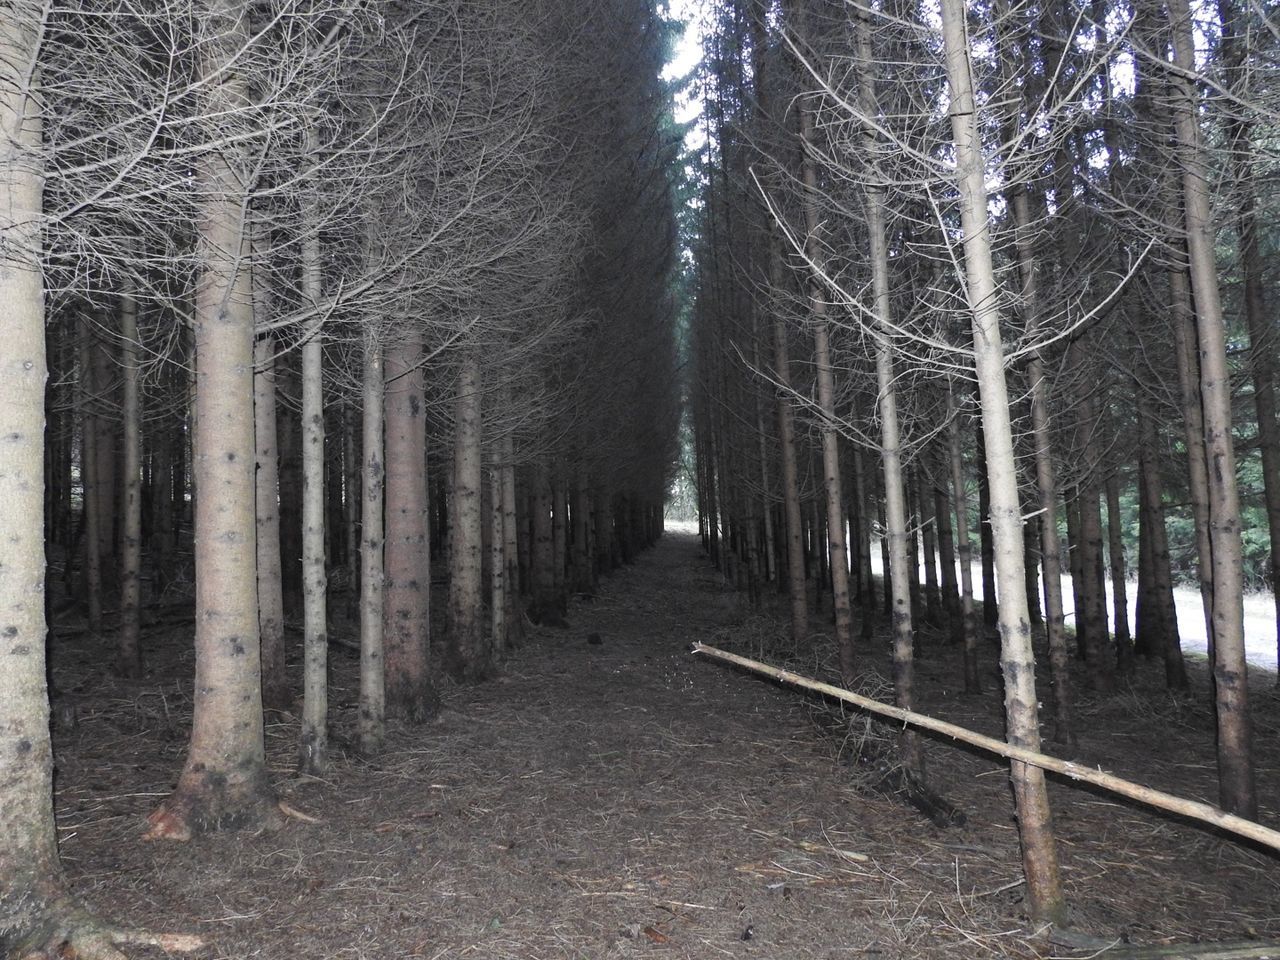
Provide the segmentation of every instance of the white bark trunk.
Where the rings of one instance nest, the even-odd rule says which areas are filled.
[[[956,155],[956,184],[959,190],[967,298],[971,315],[977,378],[979,383],[999,600],[998,614],[1002,645],[1007,740],[1011,743],[1039,751],[1040,740],[1031,633],[1025,589],[1022,526],[995,277],[990,241],[988,205],[978,111],[973,89],[963,0],[941,0],[944,52],[950,97],[950,116]],[[1043,771],[1015,762],[1011,766],[1030,911],[1034,920],[1057,923],[1065,919],[1065,907]]]

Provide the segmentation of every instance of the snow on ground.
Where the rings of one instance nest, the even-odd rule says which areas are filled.
[[[1246,656],[1250,664],[1273,671],[1277,670],[1277,648],[1274,600],[1270,593],[1256,593],[1245,596]],[[1189,654],[1207,655],[1207,634],[1199,590],[1179,586],[1174,592],[1183,651]],[[1062,577],[1062,588],[1067,625],[1075,625],[1074,601],[1069,577]],[[698,531],[697,521],[666,520],[666,530],[695,535]],[[1130,582],[1127,589],[1128,615],[1132,632],[1134,626],[1136,583]],[[981,569],[979,564],[973,564],[973,578],[975,597],[981,598]],[[883,574],[878,547],[872,546],[872,567],[878,577]],[[1114,618],[1112,592],[1108,583],[1107,596],[1109,609]]]

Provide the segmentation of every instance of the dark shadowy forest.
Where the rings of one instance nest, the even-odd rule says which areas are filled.
[[[1277,676],[1247,664],[1243,595],[1280,582],[1280,442],[1275,401],[1280,21],[1270,1],[710,0],[686,8],[653,0],[170,0],[147,4],[10,0],[0,7],[0,833],[0,958],[202,957],[1263,956],[1280,949]],[[1183,583],[1199,592],[1208,657],[1184,654],[1174,592]],[[686,29],[703,53],[689,76],[663,79]]]

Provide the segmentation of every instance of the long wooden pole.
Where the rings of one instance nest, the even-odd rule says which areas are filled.
[[[1007,743],[954,724],[911,711],[892,706],[829,684],[700,643],[695,643],[691,652],[721,660],[790,685],[813,691],[851,704],[867,711],[952,738],[1006,758],[1058,773],[1075,780],[1086,782],[1143,804],[1198,820],[1280,851],[1280,831],[1274,830],[1206,803],[1184,799],[1105,772]]]

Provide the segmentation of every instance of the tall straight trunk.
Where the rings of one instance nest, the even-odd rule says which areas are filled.
[[[1081,530],[1077,487],[1066,494],[1065,515],[1065,522],[1069,547],[1069,559],[1068,564],[1073,594],[1073,604],[1076,620],[1076,655],[1083,660],[1086,655],[1087,632],[1088,620],[1081,615],[1084,608],[1084,596],[1083,589],[1084,577],[1083,552],[1079,546],[1082,535]]]
[[[197,227],[197,273],[194,318],[196,369],[195,516],[196,567],[195,686],[193,726],[186,763],[174,792],[150,818],[152,838],[187,839],[194,831],[242,827],[257,828],[278,821],[265,761],[257,606],[253,402],[254,319],[249,234],[242,176],[231,164],[234,150],[209,150],[196,159]],[[249,42],[247,10],[231,0],[208,0],[197,21],[205,35],[199,75],[219,80],[203,87],[206,117],[242,110],[252,100],[246,82],[235,72],[233,56]]]
[[[420,724],[435,714],[438,702],[430,674],[430,602],[429,503],[426,461],[426,435],[422,339],[415,331],[398,335],[385,353],[385,552],[384,663],[387,714]]]
[[[567,496],[565,484],[563,463],[558,457],[552,469],[551,478],[552,529],[553,539],[553,568],[555,588],[561,610],[567,609],[567,588],[566,583],[568,518],[567,513]]]
[[[952,503],[945,469],[936,474],[932,486],[934,502],[934,515],[937,523],[940,564],[941,597],[950,643],[956,646],[963,646],[965,639],[964,615],[957,577],[955,539],[951,515]],[[934,465],[946,468],[946,460],[935,456]]]
[[[507,607],[505,542],[501,468],[494,465],[489,468],[488,479],[489,562],[490,620],[490,655],[495,661],[507,647],[506,628]]]
[[[1134,654],[1128,618],[1128,606],[1127,575],[1123,543],[1119,476],[1114,470],[1106,480],[1105,489],[1107,501],[1109,562],[1117,662],[1120,673],[1125,676],[1131,676],[1134,670]]]
[[[43,517],[43,443],[46,378],[45,309],[39,252],[43,173],[40,163],[41,132],[38,96],[27,88],[26,69],[36,61],[42,3],[18,0],[0,8],[0,231],[9,242],[0,247],[0,426],[5,451],[0,466],[0,537],[6,547],[0,567],[0,657],[5,665],[0,671],[0,863],[0,952],[11,950],[15,956],[44,946],[39,933],[49,925],[63,886],[53,807],[53,764],[46,683],[45,560]]]
[[[1001,660],[1005,683],[1006,736],[1010,743],[1039,751],[1040,739],[1032,641],[1026,605],[1017,469],[1013,444],[988,217],[988,203],[977,105],[974,97],[963,0],[941,0],[941,14],[962,229],[967,297],[972,321],[976,371],[979,386],[991,504],[990,516],[1000,591],[999,622],[1002,645]],[[1057,924],[1064,920],[1066,911],[1043,771],[1015,761],[1011,766],[1030,912],[1033,920]]]
[[[947,398],[948,426],[947,430],[948,456],[955,511],[960,573],[961,597],[964,637],[964,689],[966,694],[976,695],[982,692],[978,664],[978,627],[972,580],[972,546],[969,525],[968,497],[964,474],[964,466],[960,440],[960,426],[953,393],[949,390]]]
[[[1163,503],[1163,487],[1160,474],[1156,428],[1142,385],[1138,383],[1135,408],[1139,437],[1139,476],[1141,485],[1142,509],[1141,523],[1148,539],[1150,554],[1154,624],[1158,632],[1154,639],[1156,653],[1164,660],[1167,686],[1174,690],[1186,690],[1188,682],[1180,640]]]
[[[1264,266],[1259,237],[1260,230],[1253,142],[1254,123],[1245,106],[1235,106],[1226,119],[1228,161],[1238,200],[1237,227],[1240,268],[1243,284],[1243,309],[1249,336],[1249,364],[1252,374],[1258,443],[1262,465],[1264,497],[1267,512],[1270,550],[1269,567],[1277,629],[1277,650],[1280,654],[1280,426],[1277,422],[1275,343],[1265,302]],[[1218,0],[1219,20],[1223,27],[1221,44],[1222,58],[1229,78],[1240,84],[1249,82],[1247,21],[1234,0]],[[1250,92],[1247,88],[1236,92],[1246,104]]]
[[[362,381],[362,508],[360,644],[360,675],[357,726],[357,746],[362,755],[373,756],[380,752],[385,739],[386,697],[386,675],[384,671],[384,606],[385,602],[384,531],[385,474],[384,463],[384,358],[379,332],[370,325],[365,330]]]
[[[791,376],[786,324],[782,312],[775,309],[771,324],[773,363],[772,378],[777,385],[778,450],[781,463],[782,498],[786,530],[786,586],[790,599],[791,633],[793,643],[799,644],[808,640],[808,612],[805,564],[804,524],[801,508],[795,423],[791,397]],[[784,285],[782,248],[778,228],[771,220],[768,232],[768,270],[770,287],[780,292]],[[765,86],[763,74],[763,46],[759,38],[763,33],[763,20],[752,23],[758,38],[754,47],[758,52],[755,71],[758,108],[763,117],[765,113]]]
[[[279,487],[286,495],[280,498],[278,531],[283,609],[286,619],[297,620],[303,613],[302,536],[301,504],[296,493],[303,488],[302,431],[301,421],[295,411],[299,410],[301,389],[299,373],[292,355],[287,354],[277,359],[275,377],[279,395],[277,427],[278,477]]]
[[[860,636],[863,640],[870,640],[873,634],[877,604],[874,576],[871,561],[872,518],[875,512],[868,487],[862,449],[855,445],[854,454],[855,497],[858,503],[859,529],[857,538],[860,578],[859,595],[862,617]]]
[[[1062,590],[1062,546],[1058,529],[1058,496],[1056,474],[1052,453],[1047,381],[1041,356],[1037,351],[1028,363],[1028,376],[1032,386],[1031,409],[1035,450],[1036,485],[1038,494],[1041,565],[1043,579],[1045,628],[1050,661],[1050,672],[1054,711],[1054,740],[1068,745],[1074,742],[1075,734],[1072,713],[1072,694],[1070,672],[1070,654],[1065,629],[1065,617]]]
[[[769,582],[777,581],[777,549],[772,496],[769,435],[766,430],[765,406],[760,395],[760,390],[753,385],[752,394],[760,487],[759,500],[760,504],[763,540],[763,578]],[[761,335],[758,311],[752,310],[752,336],[753,364],[756,369],[763,369],[760,359],[760,345]]]
[[[936,515],[932,513],[934,506],[923,464],[918,463],[915,472],[921,545],[924,576],[924,595],[925,619],[931,626],[941,626],[943,622],[942,599],[939,591],[936,533]]]
[[[1215,643],[1213,616],[1213,576],[1210,522],[1210,487],[1206,454],[1204,408],[1200,384],[1200,361],[1198,357],[1196,323],[1186,266],[1176,266],[1168,272],[1168,288],[1183,417],[1184,436],[1187,458],[1189,496],[1191,504],[1197,551],[1197,573],[1209,652],[1212,659]],[[1177,208],[1171,208],[1171,215],[1177,215]]]
[[[856,673],[849,588],[849,573],[843,489],[839,450],[839,435],[836,428],[835,378],[832,364],[826,298],[819,279],[815,276],[809,278],[809,307],[814,347],[814,363],[822,443],[822,471],[826,510],[827,564],[830,571],[834,617],[834,637],[842,676],[847,684],[852,682]],[[803,151],[802,168],[805,220],[807,229],[806,254],[816,269],[823,263],[822,224],[818,207],[818,173],[813,151],[814,123],[811,106],[802,106],[800,113],[802,137],[808,148]],[[803,18],[801,14],[800,27],[803,34]]]
[[[531,496],[532,524],[531,574],[533,589],[532,616],[535,622],[553,626],[566,626],[564,614],[556,588],[552,495],[550,471],[545,461],[539,460],[533,472]]]
[[[1098,472],[1100,468],[1097,438],[1099,419],[1096,396],[1091,382],[1083,386],[1076,397],[1077,429],[1083,474],[1075,499],[1079,512],[1079,539],[1076,543],[1082,576],[1080,585],[1083,607],[1077,607],[1077,621],[1083,631],[1087,675],[1091,689],[1104,695],[1115,690],[1115,660],[1111,653],[1106,611],[1106,598],[1103,592],[1104,574],[1103,536]],[[1071,363],[1080,379],[1085,376],[1086,363],[1081,342],[1077,339],[1070,348]]]
[[[885,491],[885,535],[889,553],[888,574],[892,599],[891,622],[893,675],[896,705],[904,709],[914,709],[914,634],[909,580],[914,579],[915,563],[909,551],[905,484],[891,341],[892,317],[884,187],[876,178],[866,185],[866,216],[872,283],[876,375],[881,426],[881,453]],[[866,117],[877,116],[875,80],[872,70],[870,26],[866,13],[855,14],[856,48],[861,113]],[[902,763],[918,775],[923,775],[923,750],[919,736],[904,729],[899,738]],[[876,157],[879,146],[874,133],[868,126],[862,136],[867,158]]]
[[[320,776],[328,767],[328,657],[325,480],[325,416],[323,386],[323,343],[321,331],[316,331],[303,343],[301,361],[302,387],[302,463],[303,485],[302,522],[302,580],[304,628],[303,674],[303,705],[299,746],[299,770]],[[302,244],[302,272],[303,294],[310,303],[318,306],[322,297],[319,231],[305,237]],[[327,482],[336,489],[342,485],[340,477],[331,476]]]
[[[259,603],[258,618],[261,637],[264,705],[275,708],[285,707],[290,697],[285,673],[284,617],[281,572],[277,430],[275,359],[277,344],[270,334],[259,337],[255,342],[254,379],[256,547],[257,581]],[[255,275],[255,300],[260,299],[260,282]],[[261,318],[266,315],[260,304],[254,304]]]
[[[361,460],[358,443],[360,426],[355,404],[349,401],[344,404],[343,415],[344,506],[345,510],[348,575],[348,619],[355,620],[359,617],[360,577],[362,562],[360,550],[361,493]]]
[[[1030,624],[1034,627],[1042,626],[1044,621],[1040,598],[1040,560],[1038,524],[1028,523],[1024,525],[1024,564],[1026,568],[1026,591],[1028,602]]]
[[[122,459],[121,510],[119,554],[120,560],[121,611],[117,647],[116,669],[122,676],[135,678],[142,675],[142,659],[140,645],[140,618],[142,539],[142,415],[140,391],[141,370],[138,335],[138,304],[131,291],[122,292],[119,303],[122,371]]]
[[[81,406],[81,498],[84,532],[84,591],[87,608],[89,631],[95,636],[100,636],[103,628],[103,605],[102,556],[100,549],[100,528],[104,522],[99,487],[98,451],[100,431],[97,425],[95,379],[95,369],[92,359],[92,335],[91,320],[83,317],[80,325],[79,374],[81,379],[79,398]]]
[[[910,595],[910,606],[913,623],[921,623],[924,618],[920,572],[921,551],[919,533],[920,525],[917,519],[920,515],[917,491],[911,477],[911,471],[904,470],[903,481],[906,486],[904,492],[908,522],[907,556],[909,561],[908,586]],[[918,635],[915,639],[915,649],[919,652],[919,640]]]
[[[151,433],[152,466],[149,504],[150,526],[149,550],[155,579],[152,589],[156,595],[160,595],[168,584],[176,547],[174,538],[175,528],[173,496],[174,476],[174,452],[177,423],[171,414],[162,413]],[[168,378],[163,376],[161,383],[166,383]]]
[[[995,544],[990,516],[991,510],[991,497],[989,471],[986,461],[986,448],[984,436],[984,424],[977,427],[978,439],[977,445],[978,489],[978,517],[982,588],[982,620],[984,631],[989,635],[995,633],[999,620],[995,550]]]
[[[460,364],[455,402],[454,468],[452,491],[452,550],[450,560],[449,606],[450,631],[447,641],[447,669],[453,678],[461,682],[476,682],[492,673],[491,645],[486,642],[483,595],[483,555],[481,373],[478,359],[468,354]]]
[[[516,473],[514,463],[514,440],[509,434],[503,440],[501,478],[502,491],[501,504],[503,517],[504,553],[506,568],[506,642],[508,646],[518,645],[524,639],[524,619],[520,604],[520,555]]]
[[[115,399],[115,372],[118,368],[111,339],[96,336],[91,343],[91,361],[95,401],[98,412],[93,421],[95,432],[94,482],[99,520],[97,527],[97,552],[99,559],[103,594],[115,594],[118,589],[117,524],[117,510],[120,502],[117,485],[117,441],[116,417],[118,409]],[[105,313],[99,320],[105,329],[111,326],[111,315]]]
[[[1204,435],[1209,482],[1209,527],[1213,591],[1212,612],[1220,804],[1225,810],[1253,819],[1258,815],[1252,753],[1243,616],[1243,569],[1240,514],[1231,428],[1231,386],[1214,248],[1214,227],[1209,189],[1209,169],[1198,118],[1198,96],[1193,79],[1196,70],[1192,18],[1188,0],[1166,0],[1173,33],[1173,62],[1178,72],[1171,78],[1174,94],[1173,112],[1175,136],[1182,175],[1182,194],[1200,361],[1200,387],[1204,413]]]
[[[585,466],[579,466],[576,470],[571,492],[572,504],[572,551],[573,591],[590,596],[595,589],[590,538],[590,480]]]

